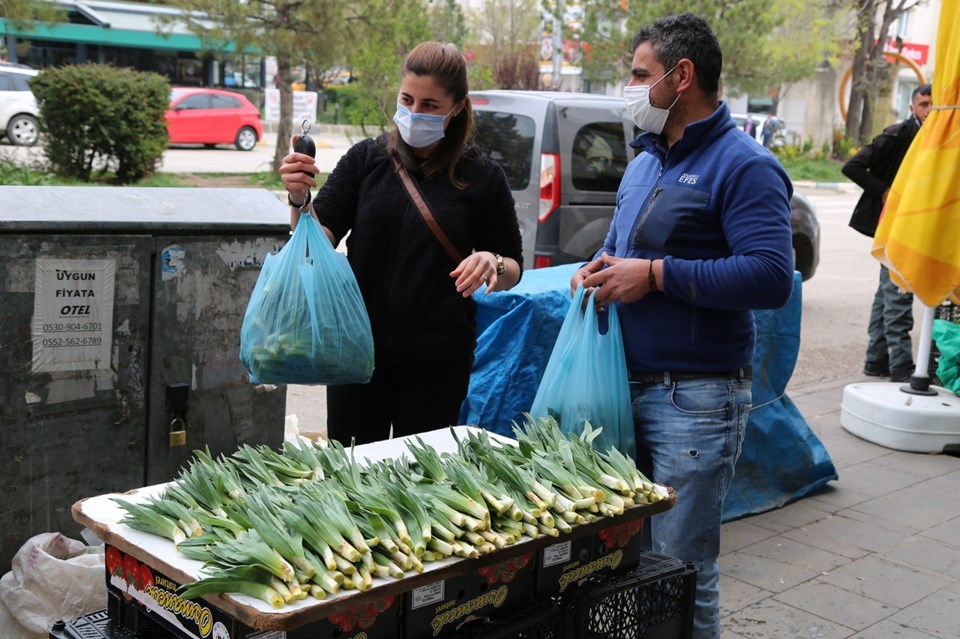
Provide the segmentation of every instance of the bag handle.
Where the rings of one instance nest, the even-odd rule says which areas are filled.
[[[416,206],[427,225],[438,241],[455,262],[459,265],[463,258],[460,253],[449,239],[437,222],[425,200],[406,169],[395,156],[393,160],[396,171],[402,182],[412,203]]]

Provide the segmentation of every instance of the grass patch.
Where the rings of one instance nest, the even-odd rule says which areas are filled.
[[[834,183],[850,181],[841,172],[841,163],[830,159],[819,159],[807,157],[788,158],[778,157],[785,170],[793,181],[809,181]]]
[[[0,184],[9,185],[21,185],[44,186],[55,185],[60,183],[56,177],[50,174],[34,171],[28,168],[15,165],[4,160],[0,160]]]
[[[249,182],[251,186],[259,187],[271,190],[283,190],[283,184],[278,173],[270,171],[270,172],[255,173],[255,174],[249,176]]]
[[[158,173],[140,180],[130,186],[151,187],[179,187],[183,186],[182,181],[176,174]]]
[[[127,186],[160,188],[161,187],[254,188],[261,188],[272,191],[283,191],[283,185],[278,174],[273,172],[261,172],[250,174],[211,173],[191,174],[157,173]],[[43,165],[27,166],[21,165],[14,159],[0,156],[0,184],[10,185],[51,186],[115,185],[113,174],[97,175],[90,182],[60,177],[49,171]],[[328,174],[322,173],[316,177],[319,187],[326,181]]]

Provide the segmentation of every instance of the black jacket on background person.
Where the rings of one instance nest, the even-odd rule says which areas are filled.
[[[843,165],[842,173],[863,189],[863,193],[854,210],[848,225],[861,233],[870,237],[874,236],[883,206],[883,195],[889,189],[910,146],[920,127],[920,122],[912,115],[907,119],[888,127],[870,143],[866,145]]]

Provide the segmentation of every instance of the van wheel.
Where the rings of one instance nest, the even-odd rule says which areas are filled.
[[[256,146],[257,140],[257,135],[255,130],[250,127],[242,127],[238,133],[235,140],[235,145],[239,150],[246,151],[251,151]]]
[[[39,137],[39,130],[37,120],[31,116],[20,114],[11,119],[7,131],[7,136],[14,145],[23,146],[31,146],[35,145]]]

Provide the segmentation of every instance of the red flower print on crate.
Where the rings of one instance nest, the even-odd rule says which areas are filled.
[[[635,535],[639,534],[643,528],[643,520],[639,519],[634,521],[607,528],[600,531],[597,535],[603,543],[606,549],[621,548],[625,547]]]

